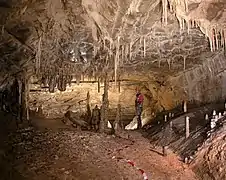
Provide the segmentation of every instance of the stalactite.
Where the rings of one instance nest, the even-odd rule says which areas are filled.
[[[167,20],[168,22],[167,15],[168,1],[166,0],[162,0],[162,5],[163,9],[162,20],[165,25],[167,25]]]
[[[185,21],[186,20],[182,19],[182,28],[183,32],[185,28]]]
[[[115,61],[115,75],[114,73],[115,77],[115,87],[117,87],[117,72],[118,66],[119,56],[119,52],[120,48],[119,50],[120,46],[120,37],[118,37],[117,40],[116,50]]]
[[[182,33],[182,32],[183,26],[182,28],[183,24],[182,26],[182,21],[180,17],[177,17],[179,22],[180,32],[181,35]]]
[[[121,60],[122,62],[120,63],[123,63],[125,59],[125,47],[126,46],[122,45],[122,55]]]
[[[184,72],[186,69],[186,57],[184,55],[183,60],[184,58],[184,64],[183,62],[184,66]]]
[[[217,28],[216,30],[215,28],[215,32],[216,44],[216,48],[218,51],[219,47],[218,34]]]
[[[42,39],[40,36],[37,49],[36,58],[36,74],[39,74],[40,73],[41,61],[41,43]]]
[[[213,51],[215,51],[216,50],[215,45],[215,31],[216,30],[212,29],[212,37],[213,47]]]
[[[131,45],[127,44],[125,50],[125,59],[127,63],[129,59],[129,54],[130,46]]]
[[[192,28],[196,27],[195,26],[195,20],[190,21],[192,22]]]
[[[143,48],[144,53],[144,57],[146,57],[146,37],[145,36],[143,40],[143,44],[144,50]]]
[[[172,14],[174,9],[173,8],[173,4],[171,3],[169,3],[170,7],[170,11]]]
[[[95,44],[94,43],[93,50],[93,57],[96,57],[97,53],[97,49]]]
[[[191,23],[189,19],[187,22],[187,33],[190,34],[190,25]]]
[[[106,50],[106,39],[104,37],[103,42],[103,49]]]
[[[212,35],[211,33],[208,37],[209,39],[211,52],[213,52],[213,44]]]
[[[220,34],[221,47],[225,48],[224,47],[224,34],[223,29],[221,29]]]
[[[198,28],[198,21],[195,21],[195,28]]]
[[[184,0],[185,8],[185,12],[188,12],[188,4],[187,0]]]
[[[223,30],[223,36],[224,46],[225,51],[226,49],[226,30]]]

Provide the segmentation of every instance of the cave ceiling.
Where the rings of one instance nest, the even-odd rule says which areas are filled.
[[[130,77],[138,75],[148,77],[154,76],[158,77],[172,75],[172,76],[201,64],[207,59],[225,49],[226,33],[226,2],[223,0],[13,0],[9,1],[5,0],[0,0],[0,24],[1,30],[0,43],[1,67],[2,78],[7,73],[15,74],[26,71],[25,72],[39,76],[51,75],[63,73],[62,74],[79,76],[82,74],[89,76],[101,76],[107,72],[113,76],[121,76]]]

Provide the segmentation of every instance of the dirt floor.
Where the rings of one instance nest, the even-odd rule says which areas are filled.
[[[120,133],[120,137],[113,135],[108,135],[84,131],[79,131],[65,126],[60,120],[33,119],[32,127],[22,128],[14,132],[10,129],[4,128],[4,131],[1,131],[1,135],[0,158],[0,172],[1,174],[0,179],[9,180],[21,180],[30,179],[38,180],[43,179],[78,180],[107,180],[111,179],[118,180],[138,180],[143,179],[142,175],[137,169],[126,162],[125,160],[132,160],[137,166],[145,171],[149,179],[160,180],[195,180],[196,178],[193,172],[186,165],[181,162],[177,156],[170,152],[167,157],[162,156],[162,150],[159,148],[153,149],[148,140],[142,137],[140,132],[133,131]],[[10,122],[0,127],[9,127]],[[5,119],[10,119],[10,118],[4,115]]]

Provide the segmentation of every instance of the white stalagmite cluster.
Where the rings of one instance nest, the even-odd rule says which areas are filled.
[[[217,12],[222,14],[220,19],[216,18],[215,20],[214,18],[210,21],[208,20],[207,13],[209,6],[211,6],[212,1],[204,0],[197,1],[198,5],[198,7],[189,11],[188,6],[188,0],[162,0],[163,12],[163,17],[162,19],[164,24],[167,24],[167,11],[168,5],[169,3],[170,11],[175,13],[178,20],[179,21],[180,29],[183,30],[185,29],[185,25],[187,25],[188,33],[190,28],[199,27],[202,32],[208,37],[211,51],[215,51],[222,47],[225,48],[226,42],[226,12]]]

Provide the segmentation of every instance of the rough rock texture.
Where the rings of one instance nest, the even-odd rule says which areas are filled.
[[[213,53],[210,52],[208,34],[202,31],[203,23],[202,19],[211,20],[209,26],[218,25],[217,22],[221,22],[219,30],[223,30],[225,2],[218,1],[189,1],[131,0],[121,1],[113,0],[109,1],[103,0],[85,0],[55,1],[51,0],[35,1],[21,0],[11,2],[1,6],[1,13],[2,17],[0,21],[2,27],[0,52],[2,56],[1,79],[7,82],[14,76],[23,76],[25,72],[29,77],[33,75],[39,83],[49,87],[49,91],[53,92],[56,86],[60,91],[64,91],[73,78],[79,83],[83,77],[90,79],[101,79],[105,71],[115,81],[126,79],[134,82],[140,81],[140,87],[147,96],[149,105],[154,105],[153,109],[163,110],[172,108],[185,99],[206,102],[213,101],[224,95],[224,91],[220,92],[222,88],[218,85],[224,78],[224,56],[222,51],[224,34],[220,33],[220,37],[214,36],[217,51]],[[170,6],[165,9],[167,1]],[[186,26],[182,18],[188,22]],[[210,82],[204,86],[204,82]],[[202,8],[205,3],[206,7]]]
[[[141,89],[141,91],[144,95],[144,116],[154,117],[157,112],[164,110],[169,110],[179,105],[180,107],[184,100],[188,100],[189,104],[198,103],[207,103],[219,100],[226,97],[225,84],[226,75],[224,71],[226,66],[224,52],[215,55],[203,57],[203,64],[170,78],[156,79],[152,77],[142,77],[142,81],[132,79],[131,81],[129,76],[125,79],[121,79],[120,85],[115,86],[115,82],[110,82],[109,97],[111,113],[111,119],[115,119],[117,103],[120,103],[123,110],[124,119],[128,118],[132,121],[134,113],[134,104],[136,89]],[[50,117],[61,117],[69,109],[75,111],[80,111],[84,112],[86,109],[86,101],[85,101],[87,92],[89,91],[91,96],[91,108],[93,108],[96,104],[101,105],[101,100],[103,92],[103,83],[100,84],[100,91],[98,94],[98,83],[93,79],[89,79],[85,78],[79,85],[73,83],[71,87],[68,86],[65,92],[58,91],[54,93],[49,93],[47,88],[41,88],[37,85],[31,86],[32,91],[30,94],[30,106],[32,111],[42,105],[44,113]],[[209,59],[205,61],[204,59]]]
[[[163,157],[160,149],[159,153],[150,151],[150,147],[149,142],[142,137],[138,132],[128,132],[129,138],[124,138],[89,132],[80,132],[69,129],[57,121],[38,118],[40,119],[33,119],[33,123],[34,127],[26,128],[22,128],[16,131],[8,132],[8,136],[2,136],[6,128],[4,126],[4,131],[0,131],[1,135],[0,138],[1,142],[0,147],[0,171],[2,180],[38,180],[42,179],[71,180],[82,180],[86,179],[93,180],[119,180],[123,179],[134,180],[139,180],[143,178],[140,172],[135,168],[124,161],[128,159],[134,162],[140,168],[144,170],[149,178],[159,180],[172,180],[176,179],[181,180],[185,179],[196,180],[195,174],[172,153],[167,157]],[[11,120],[6,116],[5,120]],[[2,120],[0,123],[6,122]]]
[[[226,163],[226,127],[224,124],[224,127],[220,128],[217,132],[213,134],[211,138],[202,146],[200,151],[198,152],[195,160],[192,164],[192,166],[197,175],[203,179],[210,180],[215,179],[217,180],[226,179],[226,169],[225,171]]]

